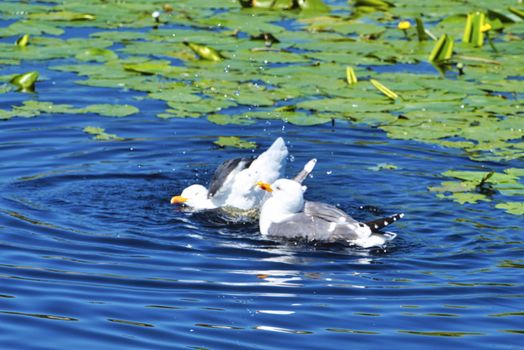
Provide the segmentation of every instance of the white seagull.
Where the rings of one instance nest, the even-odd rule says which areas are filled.
[[[305,201],[303,195],[307,188],[296,181],[287,179],[278,179],[271,185],[264,182],[257,182],[260,188],[270,193],[270,197],[264,203],[261,209],[259,221],[261,235],[288,238],[302,238],[309,241],[332,242],[345,242],[367,248],[384,245],[396,237],[395,233],[380,233],[380,229],[402,218],[405,214],[397,214],[368,222],[358,222],[342,210],[326,203]]]
[[[255,159],[251,158],[237,158],[225,161],[217,168],[207,188],[199,184],[194,184],[184,189],[181,194],[171,198],[171,204],[183,204],[195,210],[212,209],[226,207],[247,210],[259,207],[265,193],[255,186],[256,182],[261,179],[270,183],[282,176],[288,151],[283,139],[279,136],[269,148]]]

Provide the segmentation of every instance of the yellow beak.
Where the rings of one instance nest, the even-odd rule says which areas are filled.
[[[178,204],[186,202],[188,199],[188,198],[180,196],[173,196],[170,201],[171,204]]]
[[[258,181],[257,184],[261,189],[270,193],[273,192],[273,189],[272,189],[270,184],[269,183],[261,182],[263,181]]]

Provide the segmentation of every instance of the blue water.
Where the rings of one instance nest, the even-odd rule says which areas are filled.
[[[35,96],[13,92],[0,94],[0,109],[31,99],[82,106],[98,103],[128,103],[140,107],[140,114],[124,118],[107,118],[94,115],[43,115],[32,119],[18,118],[0,122],[0,345],[1,349],[275,349],[382,349],[400,346],[406,349],[522,349],[524,305],[522,217],[507,214],[488,203],[462,206],[436,197],[426,189],[443,181],[438,174],[449,169],[500,171],[523,161],[503,164],[472,162],[458,150],[408,141],[390,140],[378,129],[337,121],[335,126],[298,127],[278,121],[261,121],[249,126],[217,126],[203,119],[159,119],[154,116],[165,109],[163,102],[138,99],[143,93],[76,85],[77,75],[47,70],[43,62],[26,62],[23,69],[39,68],[42,78]],[[286,170],[293,175],[312,157],[320,159],[312,178],[307,180],[307,198],[336,204],[359,219],[371,219],[379,215],[404,211],[407,217],[390,228],[399,235],[386,249],[362,249],[340,245],[312,245],[263,239],[255,226],[219,226],[169,205],[169,198],[193,182],[206,183],[217,165],[227,158],[250,155],[251,151],[215,147],[214,139],[233,134],[258,143],[263,150],[279,135],[286,139],[292,156]],[[97,142],[81,130],[88,125],[101,127],[126,139],[121,142]],[[371,171],[379,163],[394,163],[396,170]],[[2,75],[13,73],[13,67],[3,67]]]
[[[216,126],[202,119],[158,119],[153,116],[162,110],[162,103],[141,101],[141,114],[121,119],[87,116],[46,115],[31,119],[16,118],[0,123],[0,194],[0,343],[4,349],[122,348],[137,349],[207,348],[211,349],[336,348],[355,346],[378,349],[398,343],[413,349],[462,346],[479,349],[521,348],[523,329],[522,240],[521,218],[496,211],[488,204],[460,206],[437,198],[425,188],[442,180],[435,175],[450,168],[477,169],[483,164],[469,161],[457,151],[406,141],[389,140],[377,129],[343,123],[313,127],[295,127],[276,120],[248,126]],[[386,250],[368,250],[335,245],[321,246],[268,241],[260,237],[256,226],[235,227],[215,226],[168,205],[169,198],[191,182],[206,182],[214,168],[224,159],[251,153],[234,149],[218,149],[211,142],[221,135],[242,135],[266,148],[278,135],[286,139],[294,159],[287,166],[291,175],[313,156],[320,158],[313,177],[308,180],[308,198],[336,203],[359,219],[371,218],[381,213],[406,212],[406,219],[394,225],[399,237]],[[107,102],[107,90],[70,84],[70,94],[83,97],[82,104]],[[87,125],[98,125],[128,140],[121,142],[95,142],[81,130]],[[111,101],[131,102],[133,92],[112,91]],[[394,163],[398,170],[377,172],[367,169],[383,162]],[[2,95],[2,106],[19,100],[18,92]]]

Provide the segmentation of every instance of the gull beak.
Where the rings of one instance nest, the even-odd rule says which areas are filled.
[[[261,182],[263,181],[258,181],[256,185],[263,190],[269,192],[269,193],[273,192],[273,189],[272,189],[270,184],[269,183]]]
[[[180,204],[185,202],[189,199],[188,198],[181,196],[173,196],[170,201],[171,204]]]

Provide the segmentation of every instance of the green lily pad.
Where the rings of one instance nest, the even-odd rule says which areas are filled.
[[[215,49],[211,47],[195,43],[184,41],[183,44],[187,46],[200,58],[204,60],[212,61],[217,62],[222,60],[225,58],[220,52]]]
[[[114,134],[110,134],[106,133],[104,128],[90,126],[86,126],[83,130],[86,134],[94,135],[93,139],[99,141],[120,141],[124,140],[124,139]]]
[[[255,142],[247,141],[243,140],[238,137],[234,136],[222,137],[223,136],[219,137],[217,141],[214,141],[214,144],[218,145],[220,147],[230,147],[246,149],[252,149],[257,147],[257,146]]]
[[[432,192],[440,192],[444,193],[449,192],[451,193],[468,192],[475,190],[478,182],[466,181],[443,181],[440,186],[431,186],[427,188]]]
[[[114,117],[123,117],[138,113],[139,109],[133,106],[125,104],[125,105],[100,104],[99,104],[93,104],[95,105],[90,105],[83,109],[84,112],[89,113],[93,113],[98,114],[103,116]]]
[[[450,170],[443,173],[444,176],[453,177],[462,180],[466,181],[470,181],[478,183],[485,177],[488,172],[476,171],[458,171]],[[498,183],[514,183],[517,181],[517,177],[509,174],[499,173],[494,173],[486,182],[497,184]]]
[[[524,215],[524,202],[507,202],[503,203],[500,203],[495,206],[496,208],[503,209],[507,212],[511,214],[518,215]]]
[[[103,62],[116,59],[119,57],[112,51],[107,49],[97,48],[89,48],[77,54],[75,58],[80,61],[90,61]]]
[[[124,64],[123,67],[125,70],[139,73],[148,75],[157,74],[167,74],[173,71],[169,61],[163,60],[159,60],[157,61],[149,61],[138,63],[134,63]]]
[[[95,15],[84,13],[77,13],[69,11],[54,11],[56,12],[40,13],[34,13],[29,15],[29,18],[35,20],[33,19],[48,21],[92,21],[96,19]]]
[[[213,114],[211,114],[207,119],[211,122],[220,125],[227,125],[231,124],[238,125],[246,125],[253,124],[255,121],[249,117],[250,116],[240,114],[240,115]]]
[[[309,114],[297,112],[289,112],[289,115],[282,119],[287,122],[295,125],[304,126],[309,126],[320,125],[332,122],[335,116],[336,115],[324,114]]]
[[[470,203],[471,204],[475,204],[479,202],[480,201],[490,201],[490,199],[484,195],[479,193],[463,192],[457,192],[449,195],[439,194],[436,196],[440,198],[450,199],[460,204]]]

